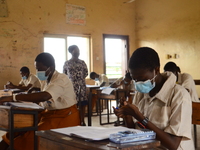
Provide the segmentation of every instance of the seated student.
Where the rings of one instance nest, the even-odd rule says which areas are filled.
[[[184,87],[190,94],[191,98],[193,102],[200,102],[198,96],[195,85],[194,81],[191,75],[187,73],[179,73],[179,70],[177,66],[174,62],[169,62],[167,63],[166,63],[164,67],[164,71],[170,71],[174,73],[176,75],[177,79],[176,81],[177,83],[178,84]]]
[[[109,81],[106,75],[104,74],[98,74],[95,72],[91,72],[90,74],[90,78],[94,80],[95,80],[95,85],[97,85],[101,87],[105,86],[109,86]]]
[[[192,106],[192,102],[189,93],[181,86],[175,83],[176,77],[170,72],[160,73],[160,64],[159,57],[156,51],[151,48],[147,47],[142,47],[135,50],[132,55],[129,61],[129,67],[132,78],[134,82],[135,87],[137,91],[135,95],[133,100],[133,104],[130,104],[125,101],[123,106],[118,109],[114,108],[115,114],[125,119],[126,126],[130,128],[135,128],[138,121],[145,127],[156,132],[156,139],[160,141],[163,149],[178,150],[194,150],[194,144],[192,139],[191,126]]]
[[[41,87],[41,92],[35,93],[15,95],[6,97],[0,97],[0,104],[6,102],[19,101],[17,100],[24,101],[38,103],[46,109],[46,110],[40,113],[39,116],[38,130],[49,130],[51,129],[67,127],[80,125],[80,121],[79,114],[76,103],[77,103],[72,83],[66,75],[58,72],[55,69],[55,63],[54,59],[52,55],[48,53],[40,53],[35,60],[35,66],[38,74],[40,74],[40,79],[42,80],[46,79],[46,80]],[[18,135],[14,138],[14,150],[33,150],[33,131],[29,131]],[[9,141],[8,134],[4,134],[2,138],[4,138],[0,144],[0,150],[4,150],[8,147]]]
[[[129,101],[127,102],[132,103],[133,95],[130,94],[130,92],[134,92],[135,90],[133,82],[131,77],[130,72],[126,72],[125,76],[120,78],[114,82],[109,86],[112,88],[118,88],[127,90],[127,95],[126,93],[128,100]]]
[[[5,88],[10,89],[15,89],[15,88],[27,91],[28,90],[31,88],[36,87],[36,88],[40,88],[41,86],[41,84],[39,80],[35,75],[30,73],[29,68],[24,66],[24,68],[23,66],[20,70],[20,73],[22,78],[20,82],[19,81],[19,85],[15,85],[11,82],[10,81],[6,83],[8,84],[5,85]]]

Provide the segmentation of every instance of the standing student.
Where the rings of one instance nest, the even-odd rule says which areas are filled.
[[[25,90],[25,91],[30,89],[31,88],[35,87],[36,88],[40,88],[41,86],[41,84],[38,78],[33,74],[31,74],[28,67],[25,66],[20,69],[20,74],[22,78],[20,82],[19,81],[19,85],[14,85],[12,82],[8,81],[10,82],[6,82],[8,83],[4,86],[8,89],[13,89],[17,88],[18,89]]]
[[[95,72],[91,72],[90,74],[90,78],[93,80],[95,80],[95,85],[97,85],[101,87],[105,86],[109,86],[109,81],[106,75],[104,74],[98,74]]]
[[[3,104],[5,102],[20,101],[24,101],[38,103],[46,109],[42,112],[38,115],[40,116],[38,126],[38,130],[47,130],[67,127],[80,125],[80,121],[79,114],[76,104],[76,98],[73,87],[72,83],[66,75],[60,73],[55,70],[55,63],[54,59],[52,55],[48,53],[41,53],[36,57],[35,61],[35,65],[39,79],[43,80],[41,88],[41,92],[35,93],[15,95],[6,97],[0,97],[0,104]],[[33,136],[34,131],[30,131],[18,134],[14,139],[14,150],[33,150],[34,146],[34,140]],[[0,150],[6,150],[9,144],[9,140],[8,133],[2,136],[3,139],[0,144]]]
[[[178,150],[194,150],[194,145],[191,132],[192,102],[189,93],[181,86],[176,83],[176,78],[173,73],[169,72],[164,73],[160,74],[160,64],[159,57],[156,51],[151,48],[147,47],[142,47],[135,50],[132,55],[129,61],[129,67],[132,78],[134,82],[135,87],[137,91],[135,95],[133,100],[133,104],[129,104],[125,101],[123,106],[119,109],[114,109],[115,113],[119,116],[124,118],[126,123],[127,127],[133,128],[137,127],[137,122],[139,122],[146,128],[152,130],[156,133],[156,139],[160,141],[163,149]]]
[[[88,103],[88,100],[86,90],[86,85],[85,78],[86,78],[88,74],[88,70],[85,62],[84,61],[79,59],[80,52],[78,46],[74,45],[70,45],[68,49],[72,56],[72,57],[70,60],[66,61],[63,67],[63,71],[67,76],[68,74],[69,79],[72,81],[76,95],[77,101],[78,101],[78,105],[80,106],[79,110],[80,110],[81,121],[81,125],[84,126],[86,125],[84,119],[85,113],[85,109]]]
[[[184,87],[189,93],[193,102],[200,102],[198,96],[195,85],[195,83],[191,75],[187,73],[180,73],[180,68],[173,62],[170,62],[166,63],[164,67],[164,71],[171,71],[176,77],[177,78],[176,83]]]

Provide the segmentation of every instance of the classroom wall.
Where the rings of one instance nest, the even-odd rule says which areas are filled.
[[[102,34],[129,35],[130,43],[130,54],[135,48],[135,3],[127,4],[123,4],[124,0],[58,0],[60,1],[52,0],[6,0],[8,9],[8,17],[0,17],[0,54],[1,58],[0,63],[0,88],[9,80],[16,84],[20,81],[19,69],[23,66],[28,66],[31,70],[31,72],[35,73],[34,62],[35,57],[41,52],[43,51],[43,37],[44,33],[50,34],[87,35],[91,35],[92,44],[91,42],[92,49],[91,56],[93,59],[91,61],[92,65],[92,70],[103,74],[103,41]],[[86,25],[74,25],[66,23],[66,4],[78,5],[86,7]],[[99,60],[94,59],[99,56]]]
[[[148,46],[154,48],[158,52],[161,59],[161,71],[163,71],[163,66],[169,61],[173,61],[180,67],[182,72],[188,73],[192,75],[194,79],[200,79],[199,58],[200,60],[200,1],[198,0],[138,0],[135,1],[136,9],[136,46]],[[167,59],[167,54],[171,54],[173,58]],[[174,58],[174,54],[178,54],[178,58]],[[200,88],[197,86],[199,95],[200,95]]]

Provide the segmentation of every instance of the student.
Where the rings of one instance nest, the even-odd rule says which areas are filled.
[[[38,115],[40,115],[38,126],[38,130],[49,130],[51,129],[67,127],[80,125],[80,121],[79,114],[76,104],[77,103],[75,94],[74,92],[72,83],[66,75],[60,73],[55,70],[55,63],[54,59],[52,55],[48,53],[41,53],[36,57],[35,61],[35,65],[37,72],[42,80],[46,79],[46,81],[42,83],[41,89],[42,91],[38,93],[23,94],[10,96],[6,97],[0,97],[0,104],[6,102],[19,101],[17,100],[24,101],[38,103],[42,106],[46,109]],[[20,135],[14,138],[14,150],[33,150],[33,131],[29,131],[22,134],[18,134]],[[4,138],[0,144],[0,150],[4,150],[8,147],[9,141],[8,134],[4,134],[2,138]]]
[[[175,83],[176,79],[172,72],[168,72],[161,74],[160,71],[160,64],[159,57],[156,51],[151,48],[146,47],[142,47],[135,50],[132,55],[129,61],[129,69],[137,91],[135,95],[133,100],[133,104],[129,104],[126,102],[124,102],[124,106],[118,109],[114,108],[115,114],[125,119],[126,127],[133,128],[137,127],[136,123],[139,121],[145,128],[152,130],[156,133],[156,139],[160,141],[163,149],[178,150],[194,150],[194,144],[192,140],[191,128],[192,104],[190,96],[188,92],[181,86]]]
[[[126,72],[125,76],[120,78],[114,82],[109,86],[112,88],[118,88],[123,89],[127,91],[126,94],[127,98],[129,103],[132,103],[133,96],[134,95],[130,93],[133,93],[135,90],[134,85],[131,77],[130,72]]]
[[[173,62],[170,62],[166,63],[164,67],[164,71],[170,71],[174,73],[177,78],[176,82],[178,82],[176,83],[184,87],[190,94],[191,98],[193,102],[200,102],[198,96],[195,85],[194,81],[191,75],[187,73],[181,73],[179,72],[180,68]]]
[[[105,86],[109,86],[109,81],[106,75],[104,74],[98,74],[95,72],[91,72],[90,74],[90,78],[93,80],[95,80],[95,85],[97,85],[101,87]]]
[[[76,95],[76,98],[78,102],[79,107],[80,105],[79,112],[80,110],[81,124],[82,126],[86,126],[84,119],[85,115],[85,109],[88,103],[88,99],[86,91],[86,84],[85,79],[88,75],[88,71],[87,66],[84,61],[79,59],[80,52],[78,46],[76,45],[71,45],[70,47],[69,45],[68,51],[71,53],[72,57],[70,60],[66,61],[63,67],[63,74],[64,72],[67,76],[68,74],[69,79],[72,81]]]
[[[20,82],[19,81],[19,85],[14,85],[12,82],[8,81],[10,82],[6,82],[8,83],[4,86],[8,89],[19,89],[27,91],[28,90],[31,88],[35,87],[36,88],[40,88],[41,86],[41,84],[39,80],[35,75],[30,73],[29,68],[24,66],[24,68],[23,66],[20,70],[20,73],[22,78]]]

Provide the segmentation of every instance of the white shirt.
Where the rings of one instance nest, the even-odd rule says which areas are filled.
[[[76,104],[77,103],[76,98],[76,97],[73,86],[71,81],[66,74],[60,73],[56,71],[54,71],[54,72],[49,83],[43,81],[42,84],[42,88],[41,86],[42,91],[45,91],[49,93],[52,97],[50,100],[43,102],[40,103],[42,106],[49,110],[53,110],[60,109],[68,108]]]
[[[20,79],[22,80],[18,83],[21,85],[28,86],[30,84],[32,84],[32,87],[35,87],[40,88],[41,86],[40,80],[33,74],[29,74],[28,78],[26,79]]]
[[[100,74],[99,77],[99,81],[95,81],[95,85],[96,85],[100,86],[104,81],[105,83],[104,87],[105,86],[109,86],[109,81],[106,75],[104,74]]]
[[[191,98],[193,102],[200,102],[198,96],[195,85],[194,81],[191,75],[186,73],[181,73],[183,74],[178,74],[178,82],[176,82],[182,86],[187,89],[190,94]]]
[[[192,126],[191,122],[192,114],[192,103],[191,98],[189,94],[185,88],[177,84],[176,83],[176,77],[173,73],[169,72],[167,72],[162,74],[163,76],[167,78],[161,89],[154,97],[150,97],[148,93],[146,94],[141,93],[137,92],[133,100],[133,104],[134,104],[138,107],[140,111],[144,116],[148,117],[151,122],[159,128],[165,132],[174,135],[183,137],[177,150],[194,150],[194,144],[192,138]]]

